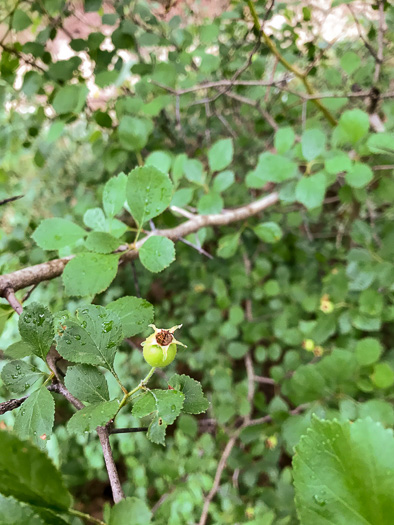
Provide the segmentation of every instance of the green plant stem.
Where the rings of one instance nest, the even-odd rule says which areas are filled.
[[[295,76],[301,80],[307,90],[308,94],[312,95],[316,93],[311,83],[307,78],[306,74],[294,66],[283,57],[283,56],[267,34],[262,29],[252,0],[246,0],[254,22],[255,29],[259,31],[265,43],[278,60],[288,71],[292,72]],[[330,123],[331,125],[336,126],[337,122],[335,118],[327,108],[323,105],[319,99],[312,99],[312,101],[319,109]]]
[[[127,389],[124,387],[119,378],[117,374],[114,369],[111,368],[111,372],[114,377],[118,383],[122,391],[126,396],[128,393]]]
[[[143,160],[141,153],[138,151],[137,150],[136,155],[138,163],[139,166],[143,166],[144,163]]]
[[[91,515],[83,513],[83,512],[73,509],[69,508],[71,509],[68,509],[68,513],[70,514],[86,520],[92,523],[99,525],[106,525],[106,523],[105,522],[91,516]]]
[[[118,409],[117,412],[114,417],[118,414],[121,409],[128,402],[131,396],[132,396],[144,387],[148,382],[151,377],[155,371],[155,367],[152,367],[151,369],[145,378],[141,381],[139,385],[125,395],[121,401]]]

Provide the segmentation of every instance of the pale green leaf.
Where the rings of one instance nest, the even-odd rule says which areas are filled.
[[[275,243],[279,241],[282,237],[283,233],[280,227],[277,223],[273,222],[265,222],[260,224],[253,228],[254,233],[263,241],[269,243]]]
[[[126,191],[127,177],[124,173],[120,173],[118,176],[110,178],[106,183],[104,187],[102,200],[103,202],[103,207],[107,217],[112,218],[121,211],[126,200]]]
[[[289,127],[279,128],[276,132],[274,139],[274,145],[276,150],[278,154],[282,154],[287,152],[293,145],[295,140],[295,134],[293,128]]]
[[[133,525],[150,525],[152,514],[145,502],[135,497],[127,497],[112,507],[110,511],[109,525],[130,525],[130,520],[132,516]]]
[[[224,206],[223,200],[219,193],[211,192],[210,193],[203,195],[198,202],[197,207],[199,214],[204,215],[215,214],[220,213]]]
[[[26,524],[31,525],[46,525],[46,523],[39,517],[34,508],[30,506],[18,501],[11,497],[7,498],[1,495],[0,496],[0,525],[22,525]]]
[[[227,170],[216,175],[213,181],[213,191],[217,193],[221,193],[228,189],[235,181],[235,176],[233,171]]]
[[[356,188],[361,188],[369,184],[373,178],[373,173],[371,169],[368,165],[363,163],[357,162],[353,166],[345,175],[345,180],[351,187]]]
[[[111,284],[117,273],[120,254],[112,254],[106,255],[91,253],[81,253],[72,259],[66,266],[62,276],[67,295],[80,296],[84,296],[97,294],[103,292]]]
[[[347,140],[353,144],[357,142],[367,134],[369,129],[369,118],[367,113],[359,109],[354,109],[345,111],[341,116],[339,122],[338,127],[340,131]]]
[[[218,245],[217,254],[220,257],[225,258],[229,258],[233,256],[236,252],[239,244],[240,235],[239,231],[235,233],[226,235],[220,238]]]
[[[307,161],[311,161],[320,155],[324,151],[326,142],[326,135],[319,129],[309,129],[304,131],[301,138],[301,147],[303,156]]]
[[[326,188],[326,181],[325,177],[323,173],[320,172],[315,174],[308,177],[302,177],[298,182],[296,188],[296,197],[298,201],[303,204],[306,208],[311,209],[315,208],[322,205],[324,199]]]
[[[224,169],[232,162],[233,158],[233,141],[230,137],[226,139],[222,139],[213,144],[208,151],[208,160],[209,166],[211,171],[220,171]]]
[[[43,220],[34,232],[32,237],[37,244],[39,246],[45,250],[57,250],[68,246],[72,246],[80,239],[87,235],[87,232],[82,228],[71,221],[61,218],[51,218]]]
[[[246,186],[253,188],[260,188],[268,182],[273,182],[280,183],[295,177],[298,172],[297,164],[289,159],[280,155],[276,155],[266,152],[259,156],[259,160],[256,169],[248,174],[246,178]]]
[[[175,259],[175,249],[173,241],[165,237],[159,236],[151,236],[144,243],[139,250],[139,257],[142,264],[150,271],[156,273],[160,272],[169,266]]]

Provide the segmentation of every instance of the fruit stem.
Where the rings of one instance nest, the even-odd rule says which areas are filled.
[[[118,410],[114,417],[114,419],[124,405],[125,406],[128,402],[131,396],[132,396],[140,390],[143,389],[148,382],[151,377],[154,373],[156,368],[152,367],[146,377],[142,380],[141,381],[139,385],[129,392],[125,394],[123,398],[120,403]]]

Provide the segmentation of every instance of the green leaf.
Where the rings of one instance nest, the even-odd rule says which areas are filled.
[[[153,166],[147,167],[134,168],[130,173],[128,177],[126,192],[127,201],[132,215],[136,222],[141,226],[147,221],[161,214],[169,205],[172,198],[173,186],[168,176],[163,173]]]
[[[52,218],[43,220],[33,234],[32,237],[39,247],[45,250],[57,250],[68,246],[72,246],[80,239],[86,236],[87,232],[79,226],[71,221],[61,218]]]
[[[37,449],[31,442],[21,441],[13,434],[7,431],[0,431],[0,473],[0,493],[6,496],[11,496],[23,502],[56,510],[62,511],[68,509],[71,505],[71,496],[64,484],[60,474],[46,454]]]
[[[233,140],[230,138],[226,139],[222,139],[213,144],[208,151],[208,161],[211,172],[220,171],[224,169],[232,162],[233,158]]]
[[[307,161],[311,161],[320,155],[324,151],[326,142],[326,137],[324,133],[319,129],[309,129],[304,131],[301,138],[301,147],[303,156]]]
[[[209,406],[209,402],[204,395],[202,389],[201,384],[197,381],[186,375],[181,375],[175,374],[170,379],[169,383],[174,389],[183,393],[185,397],[182,412],[190,414],[199,414],[205,412]]]
[[[259,160],[256,169],[248,174],[246,178],[246,186],[252,188],[260,188],[268,182],[273,182],[280,183],[295,177],[299,171],[296,163],[280,155],[276,155],[266,152],[259,156]]]
[[[293,459],[296,502],[299,517],[303,525],[314,525],[322,523],[343,525],[347,524],[384,525],[391,522],[394,510],[394,502],[392,496],[394,488],[394,442],[392,430],[386,430],[381,425],[370,420],[359,420],[353,423],[333,421],[323,421],[314,418],[311,427],[295,449],[297,453]]]
[[[5,385],[11,392],[22,393],[35,383],[39,379],[43,377],[44,373],[39,370],[34,366],[19,360],[15,360],[6,364],[2,370],[1,375],[3,381]]]
[[[194,191],[193,188],[183,188],[181,189],[176,191],[173,196],[170,206],[174,206],[183,207],[187,206],[192,200]]]
[[[203,186],[205,179],[205,175],[204,168],[201,162],[195,159],[185,159],[183,163],[183,172],[188,181]]]
[[[321,206],[323,202],[325,194],[326,186],[326,181],[325,177],[323,173],[320,172],[315,174],[308,177],[302,177],[298,182],[296,188],[296,196],[297,200],[303,204],[306,208],[311,209]]]
[[[53,341],[54,336],[53,317],[50,311],[46,307],[34,302],[25,307],[19,318],[18,324],[20,334],[24,342],[29,344],[32,348],[33,353],[45,361],[45,357],[49,351]]]
[[[86,211],[84,215],[83,220],[85,225],[93,230],[105,232],[108,231],[108,223],[104,214],[103,210],[100,208],[91,208]]]
[[[115,312],[118,316],[122,324],[124,337],[131,337],[141,332],[147,328],[149,324],[153,322],[154,314],[153,306],[147,301],[140,298],[129,296],[125,296],[110,303],[105,307],[109,310]]]
[[[147,144],[152,128],[151,121],[144,119],[128,116],[130,115],[124,115],[120,120],[118,130],[119,141],[124,148],[129,151],[140,151]]]
[[[254,233],[263,241],[269,243],[275,243],[279,241],[282,237],[283,233],[280,227],[277,223],[271,222],[265,222],[260,224],[253,228]]]
[[[150,271],[156,273],[163,271],[166,268],[175,260],[175,249],[173,241],[165,237],[159,236],[150,236],[144,243],[139,250],[139,257],[142,264]]]
[[[235,176],[233,171],[227,170],[216,175],[213,181],[213,191],[217,193],[221,193],[228,189],[235,181]]]
[[[22,340],[16,342],[11,345],[4,351],[5,355],[12,358],[17,359],[23,358],[34,354],[32,346],[28,343]]]
[[[326,171],[330,174],[337,174],[343,171],[349,171],[352,166],[352,162],[348,155],[344,154],[339,154],[325,160],[325,167]]]
[[[236,233],[223,236],[219,240],[217,252],[217,256],[224,258],[229,258],[233,256],[236,252],[239,244],[240,236],[240,232],[236,232]]]
[[[46,441],[51,434],[54,422],[55,404],[52,396],[46,388],[42,385],[39,389],[32,393],[19,409],[15,419],[14,432],[22,439],[30,438],[38,447],[45,448]]]
[[[32,24],[32,21],[25,11],[24,11],[20,9],[16,9],[13,13],[12,18],[12,27],[16,32],[22,31],[28,27]]]
[[[88,92],[88,89],[86,85],[67,85],[58,89],[58,90],[53,100],[52,105],[56,113],[60,115],[72,112],[75,113],[79,113],[82,109],[85,103]]]
[[[369,119],[368,114],[359,109],[354,109],[345,111],[341,116],[339,122],[338,127],[340,131],[347,140],[353,144],[357,142],[367,134],[369,129]]]
[[[103,292],[111,284],[117,273],[120,254],[114,254],[106,255],[91,253],[81,253],[74,257],[65,267],[62,277],[65,288],[67,294],[73,296],[84,296],[97,294]]]
[[[133,402],[132,415],[140,418],[145,417],[153,413],[156,409],[156,402],[154,396],[149,392],[145,392],[145,393],[134,399]]]
[[[87,249],[93,252],[104,254],[110,253],[116,250],[120,246],[121,242],[110,234],[105,232],[96,232],[94,231],[89,233],[85,242],[85,245]]]
[[[367,145],[370,151],[375,154],[389,154],[394,155],[394,133],[376,133],[378,134],[373,134],[369,137],[367,141]]]
[[[295,134],[293,128],[289,127],[279,128],[275,134],[274,141],[274,146],[278,154],[282,154],[287,152],[293,145],[295,140]]]
[[[371,169],[368,165],[358,162],[354,163],[353,167],[346,173],[345,180],[351,187],[356,188],[361,188],[369,184],[373,178],[373,173]]]
[[[145,162],[145,166],[151,166],[155,167],[165,174],[168,174],[172,163],[172,159],[169,153],[165,151],[156,151],[147,156]]]
[[[372,380],[375,385],[379,388],[387,388],[393,385],[394,381],[394,373],[392,367],[387,363],[379,363],[375,365],[373,374],[372,375]]]
[[[112,218],[121,211],[126,200],[126,191],[127,177],[124,173],[120,173],[118,176],[110,178],[106,183],[104,187],[103,194],[103,207],[105,212],[108,217]]]
[[[102,426],[109,422],[115,415],[119,407],[119,403],[116,399],[112,401],[106,401],[90,405],[76,412],[70,419],[67,424],[67,429],[70,434],[81,434],[84,432],[93,432],[98,426]]]
[[[220,213],[223,208],[224,204],[222,197],[218,193],[210,192],[210,193],[203,195],[200,199],[197,206],[198,211],[200,215],[204,215]]]
[[[10,497],[10,499],[0,495],[0,525],[22,525],[26,524],[31,525],[47,525],[36,513],[35,509]]]
[[[167,426],[163,420],[163,419],[158,416],[156,416],[149,425],[147,435],[148,439],[154,443],[165,446],[165,440],[166,430]]]
[[[176,156],[173,161],[171,172],[172,178],[174,182],[175,185],[177,185],[182,177],[184,172],[184,165],[187,159],[187,155],[183,153]]]
[[[30,97],[34,95],[38,92],[41,87],[43,83],[43,78],[38,72],[34,71],[27,71],[24,77],[22,88],[22,90],[26,95],[26,96]]]
[[[109,525],[130,525],[130,520],[132,516],[133,525],[150,525],[152,514],[144,501],[134,497],[127,497],[112,507],[110,511]]]
[[[383,351],[382,345],[378,340],[373,338],[368,337],[358,341],[356,347],[356,357],[359,364],[365,366],[370,365],[376,362],[380,357]]]
[[[82,363],[103,366],[109,370],[113,370],[113,364],[116,351],[123,337],[121,323],[119,318],[115,312],[108,310],[101,306],[90,305],[77,310],[75,319],[70,318],[62,321],[62,326],[56,338],[57,342],[57,351],[66,359],[78,363]]]
[[[68,368],[65,379],[65,384],[68,390],[78,399],[83,402],[92,403],[97,403],[109,400],[108,385],[105,377],[96,367],[86,364],[76,365]]]
[[[358,54],[352,51],[349,51],[344,54],[341,59],[340,62],[342,68],[346,73],[350,75],[359,68],[361,64],[361,60]]]

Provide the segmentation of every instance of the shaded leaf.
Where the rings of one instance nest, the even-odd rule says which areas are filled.
[[[86,364],[82,364],[68,367],[65,379],[65,385],[70,392],[78,399],[83,402],[96,403],[109,400],[108,385],[105,377],[96,367]]]

